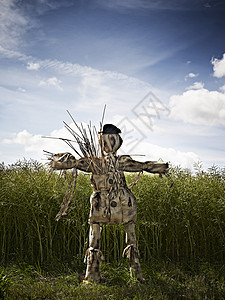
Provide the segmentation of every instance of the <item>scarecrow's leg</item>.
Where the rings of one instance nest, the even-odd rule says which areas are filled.
[[[123,252],[123,256],[127,256],[129,260],[131,276],[134,273],[136,279],[141,281],[143,280],[142,273],[139,260],[139,252],[136,246],[136,239],[135,228],[135,224],[134,222],[130,222],[125,224],[126,236],[126,242],[127,246],[124,250]]]
[[[90,224],[89,243],[89,247],[87,251],[86,250],[85,260],[87,263],[87,267],[86,271],[85,280],[89,281],[100,282],[101,278],[100,277],[100,263],[104,258],[101,251],[99,250],[100,248],[100,240],[101,228],[99,224]]]

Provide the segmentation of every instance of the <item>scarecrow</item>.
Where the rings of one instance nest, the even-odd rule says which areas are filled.
[[[73,120],[78,130],[78,134],[68,125],[65,123],[67,128],[74,137],[77,144],[79,145],[82,155],[74,148],[71,140],[64,139],[80,157],[77,159],[71,154],[67,152],[55,154],[48,152],[51,168],[58,170],[74,169],[75,179],[77,176],[77,170],[91,173],[91,184],[93,188],[93,193],[90,199],[90,209],[89,222],[90,226],[89,243],[89,247],[86,252],[85,259],[87,266],[85,280],[89,281],[100,282],[100,263],[104,258],[100,248],[100,244],[101,230],[103,225],[118,224],[124,224],[126,232],[126,247],[123,252],[123,256],[125,256],[129,259],[130,271],[135,274],[136,279],[142,281],[143,279],[139,259],[139,252],[137,248],[135,230],[135,223],[137,216],[137,208],[136,199],[126,182],[124,172],[139,172],[136,181],[132,184],[135,184],[143,171],[152,173],[165,174],[168,169],[168,163],[160,163],[152,161],[143,162],[135,161],[128,155],[117,155],[117,151],[121,146],[123,141],[120,135],[121,130],[112,124],[105,124],[98,134],[96,130],[92,130],[90,125],[87,131],[82,125],[80,126]],[[66,214],[66,211],[72,198],[67,196],[62,203],[61,208],[56,217],[57,221],[61,216]],[[96,147],[95,141],[97,134],[99,139]]]

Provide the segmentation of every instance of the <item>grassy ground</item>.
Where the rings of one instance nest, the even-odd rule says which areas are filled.
[[[225,299],[225,169],[219,169],[215,166],[203,172],[200,168],[194,176],[189,171],[178,168],[171,168],[169,176],[161,178],[144,174],[138,184],[131,189],[137,198],[138,218],[136,225],[136,232],[144,276],[147,280],[143,285],[130,279],[126,264],[114,265],[108,263],[122,261],[121,255],[125,246],[125,234],[124,225],[104,226],[102,231],[101,248],[106,259],[102,266],[102,283],[97,285],[80,283],[79,274],[84,274],[85,266],[82,261],[88,245],[88,234],[89,230],[88,219],[90,204],[89,198],[92,191],[88,175],[79,173],[77,187],[68,214],[56,222],[55,218],[71,178],[71,174],[50,174],[40,163],[23,161],[8,167],[0,165],[0,299],[211,299]],[[130,174],[126,177],[129,184],[135,179],[135,174]]]
[[[126,264],[114,265],[107,263],[103,263],[102,268],[102,284],[84,283],[81,282],[79,272],[71,269],[69,265],[61,265],[57,267],[51,267],[48,271],[40,268],[24,264],[13,265],[0,269],[0,299],[211,299],[225,299],[225,265],[210,265],[206,263],[191,266],[177,265],[169,263],[153,262],[151,266],[143,265],[143,272],[146,280],[144,284],[135,281],[130,277]]]

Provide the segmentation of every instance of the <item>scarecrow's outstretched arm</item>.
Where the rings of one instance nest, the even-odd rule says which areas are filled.
[[[90,163],[89,163],[87,158],[81,158],[77,160],[73,155],[68,152],[64,152],[66,153],[60,153],[54,154],[49,157],[50,163],[49,163],[51,167],[52,168],[57,170],[68,169],[76,168],[82,171],[89,172],[91,172]]]
[[[141,162],[133,160],[130,156],[126,155],[125,155],[118,157],[118,168],[123,171],[130,172],[137,172],[144,171],[152,173],[165,174],[168,170],[168,163],[160,163],[155,161],[151,161]]]

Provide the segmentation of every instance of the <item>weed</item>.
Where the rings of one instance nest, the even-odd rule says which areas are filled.
[[[143,264],[143,272],[146,280],[144,284],[130,280],[126,265],[104,263],[102,267],[103,282],[99,284],[91,283],[79,283],[77,272],[63,273],[53,276],[48,274],[44,277],[39,275],[33,276],[36,270],[35,267],[29,267],[29,271],[25,271],[18,266],[8,266],[4,272],[11,282],[4,295],[5,299],[64,299],[113,299],[117,300],[124,299],[199,299],[225,299],[225,288],[223,279],[217,277],[217,272],[218,266],[208,264],[207,267],[200,264],[195,266],[192,274],[186,266],[160,261],[153,261],[151,268]],[[224,275],[224,271],[220,273]]]
[[[15,164],[8,166],[0,165],[0,251],[1,263],[6,265],[10,262],[25,262],[29,265],[36,265],[42,270],[46,264],[56,270],[58,265],[73,271],[83,272],[84,268],[83,259],[85,252],[88,247],[88,237],[89,229],[88,220],[90,205],[89,198],[92,192],[89,175],[79,172],[77,187],[68,214],[56,222],[55,218],[71,178],[70,172],[63,174],[54,173],[49,177],[49,173],[43,165],[35,161],[19,161]],[[171,168],[169,175],[161,178],[155,175],[144,174],[138,183],[131,189],[137,198],[138,218],[136,225],[137,241],[142,264],[150,265],[154,259],[170,260],[174,262],[223,262],[225,257],[225,170],[212,166],[207,172],[196,166],[196,175],[178,167]],[[122,251],[125,247],[125,232],[123,224],[103,226],[101,242],[101,247],[107,263],[122,263]],[[127,183],[133,182],[135,174],[126,174]],[[59,269],[58,273],[66,271]]]
[[[5,296],[8,288],[10,284],[10,282],[8,278],[4,273],[4,271],[1,271],[0,274],[0,299],[4,299]]]

